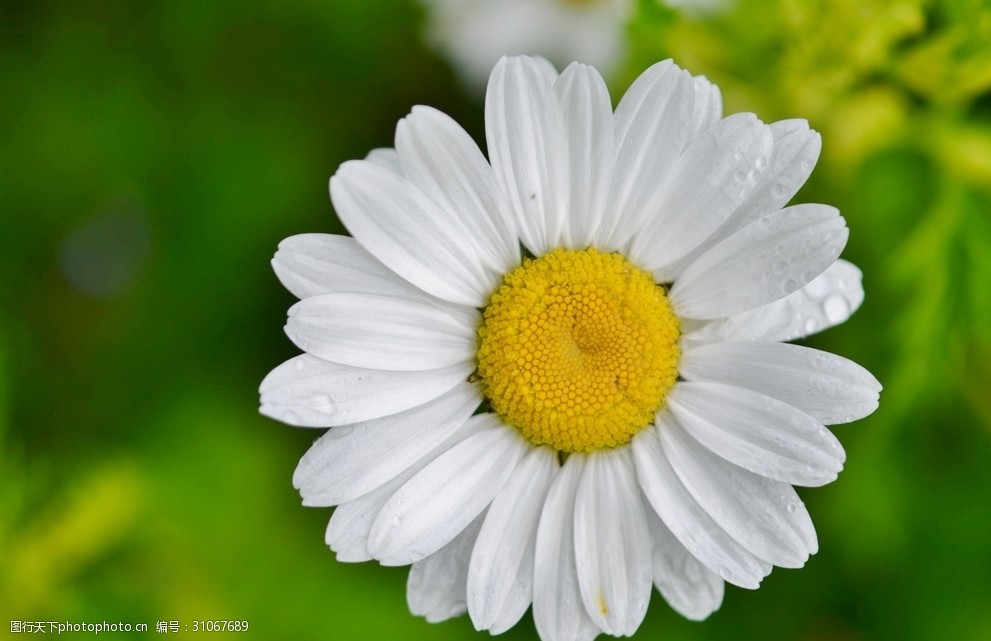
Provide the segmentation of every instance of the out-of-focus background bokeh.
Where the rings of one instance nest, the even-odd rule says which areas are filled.
[[[456,1],[312,0],[293,2],[68,0],[0,2],[0,633],[11,620],[149,623],[160,621],[248,620],[251,639],[480,639],[465,617],[433,626],[407,613],[404,569],[337,563],[322,541],[329,510],[303,508],[289,481],[296,462],[319,432],[287,427],[257,415],[257,384],[269,370],[296,352],[280,330],[293,297],[281,288],[267,263],[280,239],[301,232],[343,232],[327,200],[326,181],[340,163],[391,143],[395,122],[417,103],[440,107],[482,140],[481,84],[445,37],[463,32]],[[614,101],[648,64],[668,56],[723,87],[726,112],[754,111],[766,121],[802,116],[824,135],[823,154],[816,172],[796,200],[838,205],[852,230],[845,256],[863,268],[867,301],[850,322],[807,341],[866,365],[886,385],[879,411],[869,419],[835,429],[848,451],[848,465],[835,484],[802,493],[818,528],[821,551],[800,571],[776,569],[756,593],[728,587],[723,608],[702,624],[682,620],[656,594],[638,639],[882,640],[991,639],[991,67],[991,5],[978,0],[726,0],[718,8],[669,7],[651,0],[541,0],[573,13],[612,3],[617,21],[597,20],[614,49],[596,63],[608,69]],[[529,614],[505,639],[536,639]],[[496,18],[485,18],[487,36],[499,35]],[[541,39],[516,45],[540,53]]]

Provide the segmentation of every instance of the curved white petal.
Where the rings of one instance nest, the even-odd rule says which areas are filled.
[[[817,550],[816,536],[810,517],[790,485],[755,475],[716,456],[688,435],[673,419],[658,431],[662,446],[673,468],[687,490],[715,521],[731,536],[757,556],[777,566],[796,568],[804,565],[809,555]]]
[[[490,414],[480,414],[468,420],[486,425],[484,429],[447,450],[408,481],[390,498],[377,517],[369,535],[368,548],[373,557],[388,565],[405,565],[429,556],[449,542],[488,505],[507,480],[528,446],[516,429],[502,424]]]
[[[412,564],[407,578],[407,600],[410,611],[415,615],[425,617],[428,622],[437,623],[464,614],[467,608],[466,595],[466,588],[469,560],[484,518],[484,511],[447,545],[428,557]]]
[[[695,98],[692,119],[687,140],[689,144],[700,134],[722,118],[722,97],[719,88],[704,76],[694,76],[693,81]]]
[[[388,417],[337,427],[328,431],[312,445],[300,461],[293,476],[293,484],[300,492],[305,506],[330,506],[352,500],[384,484],[420,460],[460,428],[482,401],[476,386],[464,383],[434,401]]]
[[[723,458],[760,476],[800,486],[821,486],[834,480],[846,461],[843,448],[833,434],[818,421],[790,405],[747,389],[719,383],[703,382],[679,382],[668,394],[667,406],[680,425],[698,441]]]
[[[671,274],[677,274],[708,249],[759,218],[763,214],[783,208],[809,177],[821,150],[821,138],[817,132],[809,128],[806,120],[794,119],[772,123],[769,127],[773,140],[773,146],[767,166],[752,192],[735,210],[720,228],[693,251],[672,265],[668,270]]]
[[[363,249],[357,241],[350,237],[337,235],[311,233],[292,236],[282,241],[272,261],[273,268],[280,281],[293,294],[300,299],[328,293],[371,293],[406,298],[428,298],[424,293],[398,277]]]
[[[334,511],[327,528],[325,538],[326,543],[336,554],[337,560],[343,562],[360,562],[370,560],[374,557],[369,551],[368,542],[372,526],[376,518],[390,498],[410,479],[440,455],[461,442],[485,429],[486,425],[479,421],[468,420],[443,443],[396,477],[370,492],[358,498],[339,505]]]
[[[654,543],[653,550],[653,579],[655,587],[673,609],[690,620],[700,621],[705,619],[720,607],[724,596],[725,584],[721,578],[698,561],[677,539],[651,507],[646,510],[649,526]]]
[[[594,623],[609,634],[630,636],[637,630],[645,615],[651,591],[651,544],[644,508],[637,489],[637,483],[628,447],[614,450],[590,453],[579,485],[575,502],[575,552],[579,586],[585,608]]]
[[[567,168],[567,145],[562,114],[548,76],[535,59],[524,57],[503,57],[496,65],[490,77],[485,102],[485,122],[489,156],[495,175],[517,220],[517,226],[522,242],[534,255],[540,255],[561,243],[569,209],[569,188]]]
[[[520,252],[513,219],[504,202],[491,168],[474,141],[452,118],[431,107],[416,106],[409,115],[398,123],[396,131],[396,148],[407,178],[435,202],[436,225],[459,230],[458,235],[465,248],[484,262],[487,267],[501,276],[520,263]]]
[[[752,114],[733,114],[702,132],[680,157],[669,187],[651,207],[652,220],[634,237],[630,247],[631,260],[651,271],[659,282],[671,282],[678,275],[669,268],[704,242],[720,228],[757,185],[772,148],[772,137],[768,127]]]
[[[347,236],[311,233],[293,236],[282,241],[272,261],[273,268],[283,285],[300,299],[331,293],[354,293],[380,295],[432,305],[470,325],[477,322],[474,309],[449,303],[434,297],[401,278],[367,252],[355,239]]]
[[[406,178],[380,164],[366,161],[350,161],[342,164],[330,182],[331,199],[340,219],[354,237],[377,259],[398,275],[427,292],[444,300],[473,307],[481,307],[498,282],[498,276],[487,269],[482,261],[473,253],[472,244],[463,225],[449,225],[439,205]]]
[[[811,281],[835,262],[846,243],[848,232],[844,220],[835,208],[822,205],[798,205],[765,215],[705,252],[682,272],[670,291],[671,301],[680,316],[696,319],[714,319],[757,308],[792,293]]]
[[[774,141],[774,145],[763,180],[751,195],[741,206],[740,217],[734,218],[739,228],[755,220],[763,213],[783,208],[795,195],[808,179],[819,158],[822,143],[820,134],[809,127],[808,122],[803,119],[791,119],[771,123],[770,128]]]
[[[641,233],[646,224],[657,224],[658,201],[666,189],[678,189],[673,183],[675,170],[689,134],[695,91],[692,76],[666,59],[652,66],[637,78],[618,104],[615,115],[616,139],[616,156],[612,187],[607,211],[613,224],[606,226],[596,244],[605,249],[622,249],[634,234]],[[661,211],[664,217],[673,212]]]
[[[516,624],[530,605],[533,593],[535,543],[538,523],[546,494],[558,469],[555,452],[545,447],[533,448],[518,465],[511,478],[493,500],[472,553],[467,580],[467,600],[469,613],[476,630],[489,630],[493,634],[499,634]]]
[[[291,307],[285,330],[287,335],[300,349],[326,360],[362,368],[410,371],[443,368],[473,359],[475,350],[475,326],[432,305],[367,294],[327,294],[304,299]]]
[[[661,410],[655,429],[642,430],[632,441],[632,451],[641,488],[650,505],[682,545],[705,566],[726,581],[747,589],[756,589],[762,579],[770,573],[772,566],[747,550],[717,524],[712,519],[685,488],[673,469],[661,445],[658,434],[671,419],[667,412]]]
[[[466,380],[475,366],[468,360],[444,368],[412,372],[403,372],[366,369],[332,363],[308,354],[302,354],[287,361],[270,372],[260,384],[261,413],[291,425],[307,427],[330,427],[374,419],[404,411],[435,399]]]
[[[549,641],[592,641],[600,631],[585,610],[578,582],[574,540],[577,524],[574,515],[574,507],[578,486],[584,472],[586,457],[582,455],[568,456],[548,491],[537,531],[533,596],[533,618],[540,638]]]
[[[808,284],[784,298],[755,309],[703,324],[693,329],[686,329],[683,335],[684,341],[701,342],[735,340],[789,341],[807,336],[845,322],[860,306],[864,299],[861,270],[841,258]]]
[[[366,155],[365,160],[379,165],[389,169],[400,175],[403,175],[403,168],[398,154],[394,148],[374,148]]]
[[[567,247],[582,249],[592,246],[607,211],[606,207],[613,172],[614,140],[613,114],[608,90],[603,79],[594,68],[576,62],[567,67],[553,87],[561,108],[568,148],[570,197],[568,219],[564,234]]]
[[[825,352],[805,347],[783,343],[748,341],[733,341],[700,345],[683,351],[679,364],[679,374],[686,380],[720,382],[747,388],[790,404],[826,424],[846,423],[868,416],[877,408],[881,384],[866,369],[847,359]]]

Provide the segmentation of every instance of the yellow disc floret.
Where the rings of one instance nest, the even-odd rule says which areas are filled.
[[[534,444],[545,444],[564,452],[586,452],[625,444],[652,420],[677,376],[679,326],[663,288],[621,255],[591,249],[580,251],[556,249],[538,258],[525,260],[521,266],[509,273],[487,303],[479,330],[478,372],[492,409]]]

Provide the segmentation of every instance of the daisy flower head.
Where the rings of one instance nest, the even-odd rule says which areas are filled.
[[[818,546],[812,522],[793,486],[820,486],[835,479],[844,462],[844,448],[824,425],[851,422],[876,410],[880,386],[867,370],[839,356],[786,343],[845,321],[864,299],[859,269],[839,258],[849,232],[836,208],[815,204],[785,206],[813,171],[821,138],[802,119],[765,124],[749,113],[723,117],[719,89],[665,60],[638,77],[614,110],[601,75],[575,62],[560,74],[542,58],[502,58],[491,73],[485,104],[487,157],[456,122],[430,107],[417,107],[396,126],[395,146],[343,164],[330,181],[331,199],[351,237],[311,234],[283,241],[272,263],[283,284],[301,299],[289,312],[286,334],[305,353],[274,369],[261,385],[261,412],[295,426],[331,427],[304,455],[292,479],[307,506],[335,506],[325,539],[340,561],[378,560],[382,565],[410,565],[407,602],[414,613],[436,622],[467,612],[476,628],[498,633],[514,625],[532,603],[534,621],[543,641],[591,639],[598,634],[631,635],[644,618],[653,587],[683,616],[702,620],[721,605],[725,582],[754,589],[774,566],[801,567]]]
[[[493,66],[503,54],[539,53],[556,62],[582,60],[596,67],[607,76],[625,54],[624,27],[634,8],[634,0],[422,0],[427,17],[426,38],[432,47],[449,59],[464,84],[479,91],[483,89]]]

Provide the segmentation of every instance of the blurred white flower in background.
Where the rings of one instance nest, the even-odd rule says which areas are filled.
[[[465,84],[481,93],[496,62],[502,55],[525,54],[541,55],[561,66],[576,60],[592,65],[608,77],[626,53],[625,26],[634,8],[633,0],[422,0],[427,10],[427,39],[432,46],[448,58]]]

